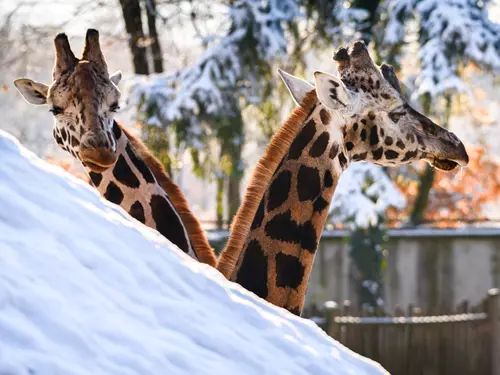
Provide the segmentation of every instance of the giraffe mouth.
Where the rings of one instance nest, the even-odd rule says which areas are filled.
[[[429,163],[437,169],[445,171],[450,171],[455,169],[459,164],[456,162],[451,160],[445,159],[435,159]]]
[[[457,147],[439,152],[424,152],[422,156],[429,164],[439,170],[446,171],[450,171],[454,170],[458,167],[464,167],[469,163],[469,158],[464,146],[461,142]]]
[[[97,173],[101,173],[108,169],[111,166],[104,166],[91,161],[87,161],[89,160],[83,162],[83,164],[93,172]]]
[[[90,149],[82,149],[80,152],[80,158],[83,164],[92,171],[96,173],[101,173],[103,172],[115,164],[117,157],[116,153],[111,152],[105,148],[95,148]]]
[[[451,171],[455,169],[459,166],[463,167],[467,165],[467,162],[459,160],[444,159],[436,158],[428,158],[430,159],[426,159],[429,163],[429,164],[437,169],[444,171]]]

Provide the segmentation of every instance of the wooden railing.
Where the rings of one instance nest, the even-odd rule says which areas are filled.
[[[327,304],[323,321],[325,330],[334,338],[357,353],[377,361],[393,375],[500,375],[500,294],[498,289],[491,289],[483,303],[469,310],[467,303],[462,303],[453,313],[443,314],[436,312],[428,312],[424,316],[422,310],[410,306],[406,315],[398,308],[392,316],[388,316],[378,311],[370,312],[365,309],[355,313],[347,300],[341,307],[333,303]]]

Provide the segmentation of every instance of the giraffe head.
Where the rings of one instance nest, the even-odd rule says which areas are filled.
[[[37,105],[48,105],[55,118],[53,133],[56,142],[94,172],[102,172],[114,164],[117,159],[116,138],[113,132],[113,116],[118,107],[120,92],[116,86],[121,78],[121,72],[109,76],[106,63],[100,48],[98,31],[89,28],[86,35],[85,45],[81,60],[77,59],[73,53],[66,35],[60,34],[56,36],[55,41],[56,58],[53,73],[53,81],[51,85],[47,85],[24,78],[15,80],[14,84],[23,96],[29,103]]]
[[[391,65],[384,64],[379,68],[374,64],[363,42],[358,41],[346,48],[339,48],[334,55],[340,77],[320,72],[315,73],[315,85],[318,98],[324,108],[332,127],[332,132],[336,132],[339,142],[343,147],[343,153],[352,161],[369,161],[381,165],[397,165],[423,159],[440,170],[452,170],[459,165],[464,166],[468,163],[468,155],[462,142],[452,133],[439,126],[427,117],[412,108],[401,93],[399,82]],[[282,73],[283,78],[296,102],[300,103],[307,92],[315,87],[295,77]]]

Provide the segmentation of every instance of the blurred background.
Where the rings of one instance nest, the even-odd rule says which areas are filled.
[[[447,173],[436,171],[424,163],[389,169],[363,163],[353,163],[342,177],[336,191],[310,283],[305,314],[312,317],[336,337],[363,354],[380,361],[388,370],[409,364],[386,364],[397,346],[380,349],[380,340],[396,343],[401,335],[406,353],[425,345],[426,328],[408,341],[411,322],[393,333],[380,326],[369,326],[373,335],[366,339],[366,328],[352,337],[346,334],[347,321],[341,324],[340,315],[384,317],[407,315],[470,315],[462,325],[443,326],[428,332],[440,332],[441,347],[457,349],[440,357],[461,355],[461,350],[488,354],[492,337],[486,335],[491,326],[478,323],[488,321],[488,289],[500,286],[500,105],[500,2],[492,0],[123,0],[110,1],[84,0],[0,0],[0,125],[38,155],[85,180],[89,179],[79,164],[56,146],[52,138],[51,113],[26,104],[11,83],[17,77],[27,77],[50,84],[54,56],[53,39],[58,32],[66,32],[76,55],[82,48],[87,27],[100,30],[102,47],[110,72],[120,69],[126,78],[120,84],[123,103],[117,118],[135,132],[159,158],[184,193],[218,249],[224,246],[229,226],[239,206],[251,171],[272,137],[293,108],[293,102],[277,74],[277,67],[311,81],[315,70],[335,73],[333,50],[357,39],[365,40],[376,63],[387,62],[395,66],[409,102],[442,126],[452,130],[466,145],[471,161],[465,169]],[[437,372],[442,374],[467,368],[487,374],[492,368],[478,370],[477,363],[491,363],[477,353],[473,362],[461,363]],[[375,346],[354,347],[361,342],[373,342]],[[462,328],[467,341],[456,339]]]

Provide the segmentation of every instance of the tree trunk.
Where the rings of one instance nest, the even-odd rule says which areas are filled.
[[[420,179],[419,185],[418,194],[412,209],[410,216],[410,223],[412,226],[416,226],[422,223],[424,219],[425,212],[428,204],[429,196],[431,190],[433,185],[435,173],[434,168],[427,164],[425,172],[422,175]]]
[[[217,183],[216,200],[216,221],[217,229],[222,229],[223,227],[223,212],[224,214],[223,206],[224,184],[224,177],[225,176],[221,175],[216,178]]]
[[[228,223],[230,224],[237,212],[237,211],[241,204],[240,193],[240,188],[242,176],[240,172],[236,172],[229,176],[229,180],[227,196],[228,202]]]
[[[228,212],[227,210],[227,223],[230,225],[239,208],[241,203],[240,192],[240,186],[243,175],[242,164],[242,157],[243,137],[242,133],[243,129],[243,121],[240,115],[238,119],[231,125],[234,128],[235,138],[240,140],[240,142],[234,142],[234,139],[230,139],[225,143],[226,152],[230,158],[232,167],[228,178],[228,182],[226,194]]]
[[[223,172],[228,178],[227,188],[225,192],[228,211],[227,214],[227,222],[230,225],[241,203],[240,194],[240,185],[243,174],[242,165],[242,148],[244,144],[243,126],[244,126],[240,108],[235,103],[234,108],[235,116],[224,118],[219,121],[218,137],[221,145],[221,160],[229,160],[228,164],[223,166]]]
[[[129,35],[129,47],[131,51],[133,59],[134,70],[136,74],[147,75],[149,74],[148,59],[147,61],[146,49],[139,44],[144,41],[144,35],[141,16],[141,9],[139,0],[120,0],[123,16],[125,23],[126,30]]]
[[[163,73],[163,59],[160,41],[159,42],[156,26],[157,11],[156,10],[156,0],[145,0],[146,4],[147,18],[150,42],[151,55],[153,59],[153,67],[155,73]]]

